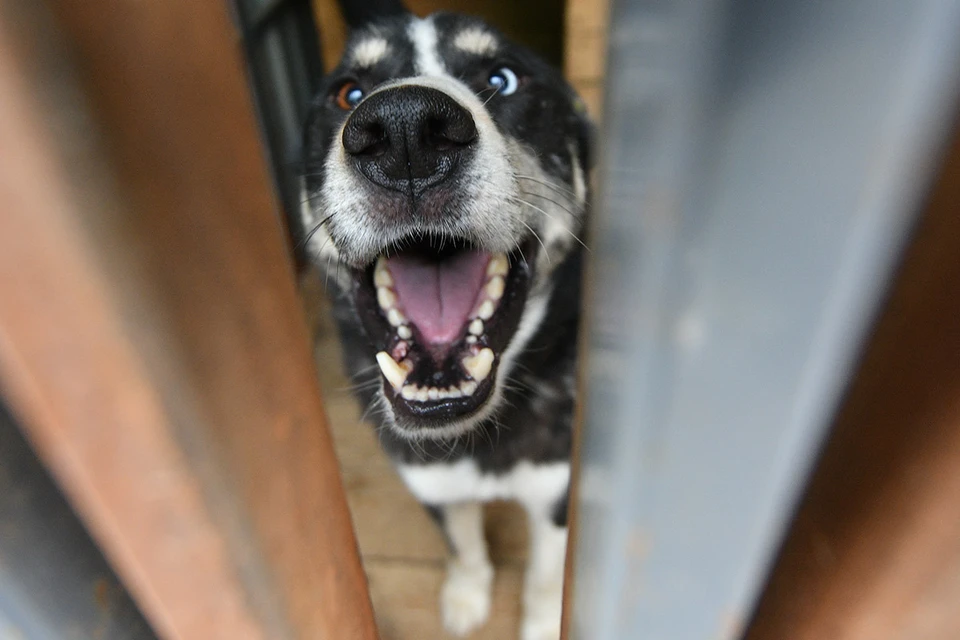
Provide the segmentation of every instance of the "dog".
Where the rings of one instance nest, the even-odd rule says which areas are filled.
[[[326,277],[348,373],[357,380],[372,374],[372,383],[359,386],[359,399],[377,421],[380,441],[406,485],[442,527],[451,554],[439,604],[445,629],[464,636],[484,623],[490,610],[493,571],[483,534],[482,503],[503,498],[520,502],[528,512],[531,547],[524,580],[522,640],[557,639],[560,631],[582,268],[593,128],[583,103],[554,67],[477,18],[443,12],[419,19],[399,5],[379,2],[388,9],[354,22],[341,62],[323,81],[304,128],[303,213],[308,251]]]

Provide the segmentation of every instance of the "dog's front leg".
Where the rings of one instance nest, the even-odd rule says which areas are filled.
[[[444,627],[451,633],[462,636],[468,634],[486,621],[490,611],[493,568],[490,562],[483,530],[483,505],[479,502],[461,502],[430,509],[443,528],[452,554],[448,564],[447,574],[441,593],[441,609]]]
[[[528,505],[530,549],[524,584],[524,609],[521,636],[522,640],[558,640],[560,633],[567,534],[567,527],[556,524],[552,515],[552,509]]]

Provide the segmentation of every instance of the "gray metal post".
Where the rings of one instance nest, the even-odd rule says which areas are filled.
[[[0,403],[0,640],[153,640],[155,636],[48,475],[23,438],[4,407]]]
[[[956,112],[960,65],[960,3],[956,0],[678,0],[671,2],[621,0],[614,3],[599,199],[594,228],[592,323],[590,332],[573,637],[584,640],[711,640],[740,637],[756,598],[938,163],[942,144]]]

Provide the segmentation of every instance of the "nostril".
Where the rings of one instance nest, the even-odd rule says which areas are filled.
[[[464,113],[462,117],[449,118],[433,117],[427,119],[424,128],[424,140],[426,145],[433,150],[440,152],[452,151],[471,144],[477,137],[476,129],[469,114]]]
[[[374,157],[379,157],[386,153],[390,147],[389,136],[383,125],[378,122],[359,123],[351,122],[345,127],[342,137],[344,149],[352,155],[360,155]]]

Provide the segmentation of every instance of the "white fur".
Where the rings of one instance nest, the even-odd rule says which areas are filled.
[[[441,592],[441,610],[445,628],[455,635],[465,635],[486,621],[490,611],[493,571],[488,555],[486,542],[483,533],[483,514],[482,505],[476,501],[448,505],[443,508],[444,527],[455,552],[448,565],[448,573]]]
[[[471,501],[515,500],[531,508],[547,508],[561,498],[568,487],[570,475],[570,467],[567,461],[535,465],[528,461],[521,461],[508,472],[500,474],[482,472],[472,459],[464,458],[452,463],[435,463],[423,465],[399,465],[398,471],[410,491],[422,502],[437,505]]]
[[[530,509],[530,554],[524,584],[524,612],[521,630],[521,640],[556,640],[560,637],[563,591],[563,582],[566,553],[567,531],[565,527],[556,527],[547,511]]]
[[[493,571],[483,536],[482,502],[504,499],[515,500],[524,505],[529,515],[530,549],[524,584],[524,615],[521,632],[521,640],[557,640],[559,636],[567,530],[554,524],[551,517],[553,508],[569,487],[570,465],[567,461],[539,464],[523,461],[503,474],[483,473],[472,459],[464,458],[452,463],[436,463],[425,465],[399,465],[398,470],[407,487],[421,502],[442,506],[444,528],[453,546],[454,554],[448,566],[448,575],[441,593],[441,608],[445,627],[452,633],[464,636],[485,621],[489,613]]]
[[[378,63],[387,56],[390,50],[390,46],[386,39],[376,36],[359,42],[353,49],[351,54],[353,62],[360,67],[372,67]]]
[[[465,52],[477,55],[490,55],[496,52],[498,45],[496,37],[490,32],[478,27],[471,27],[460,32],[455,36],[453,45]]]
[[[415,66],[418,74],[432,76],[443,76],[447,73],[438,55],[437,48],[438,37],[432,18],[428,17],[421,19],[413,19],[408,28],[408,35],[414,46],[415,52]]]

